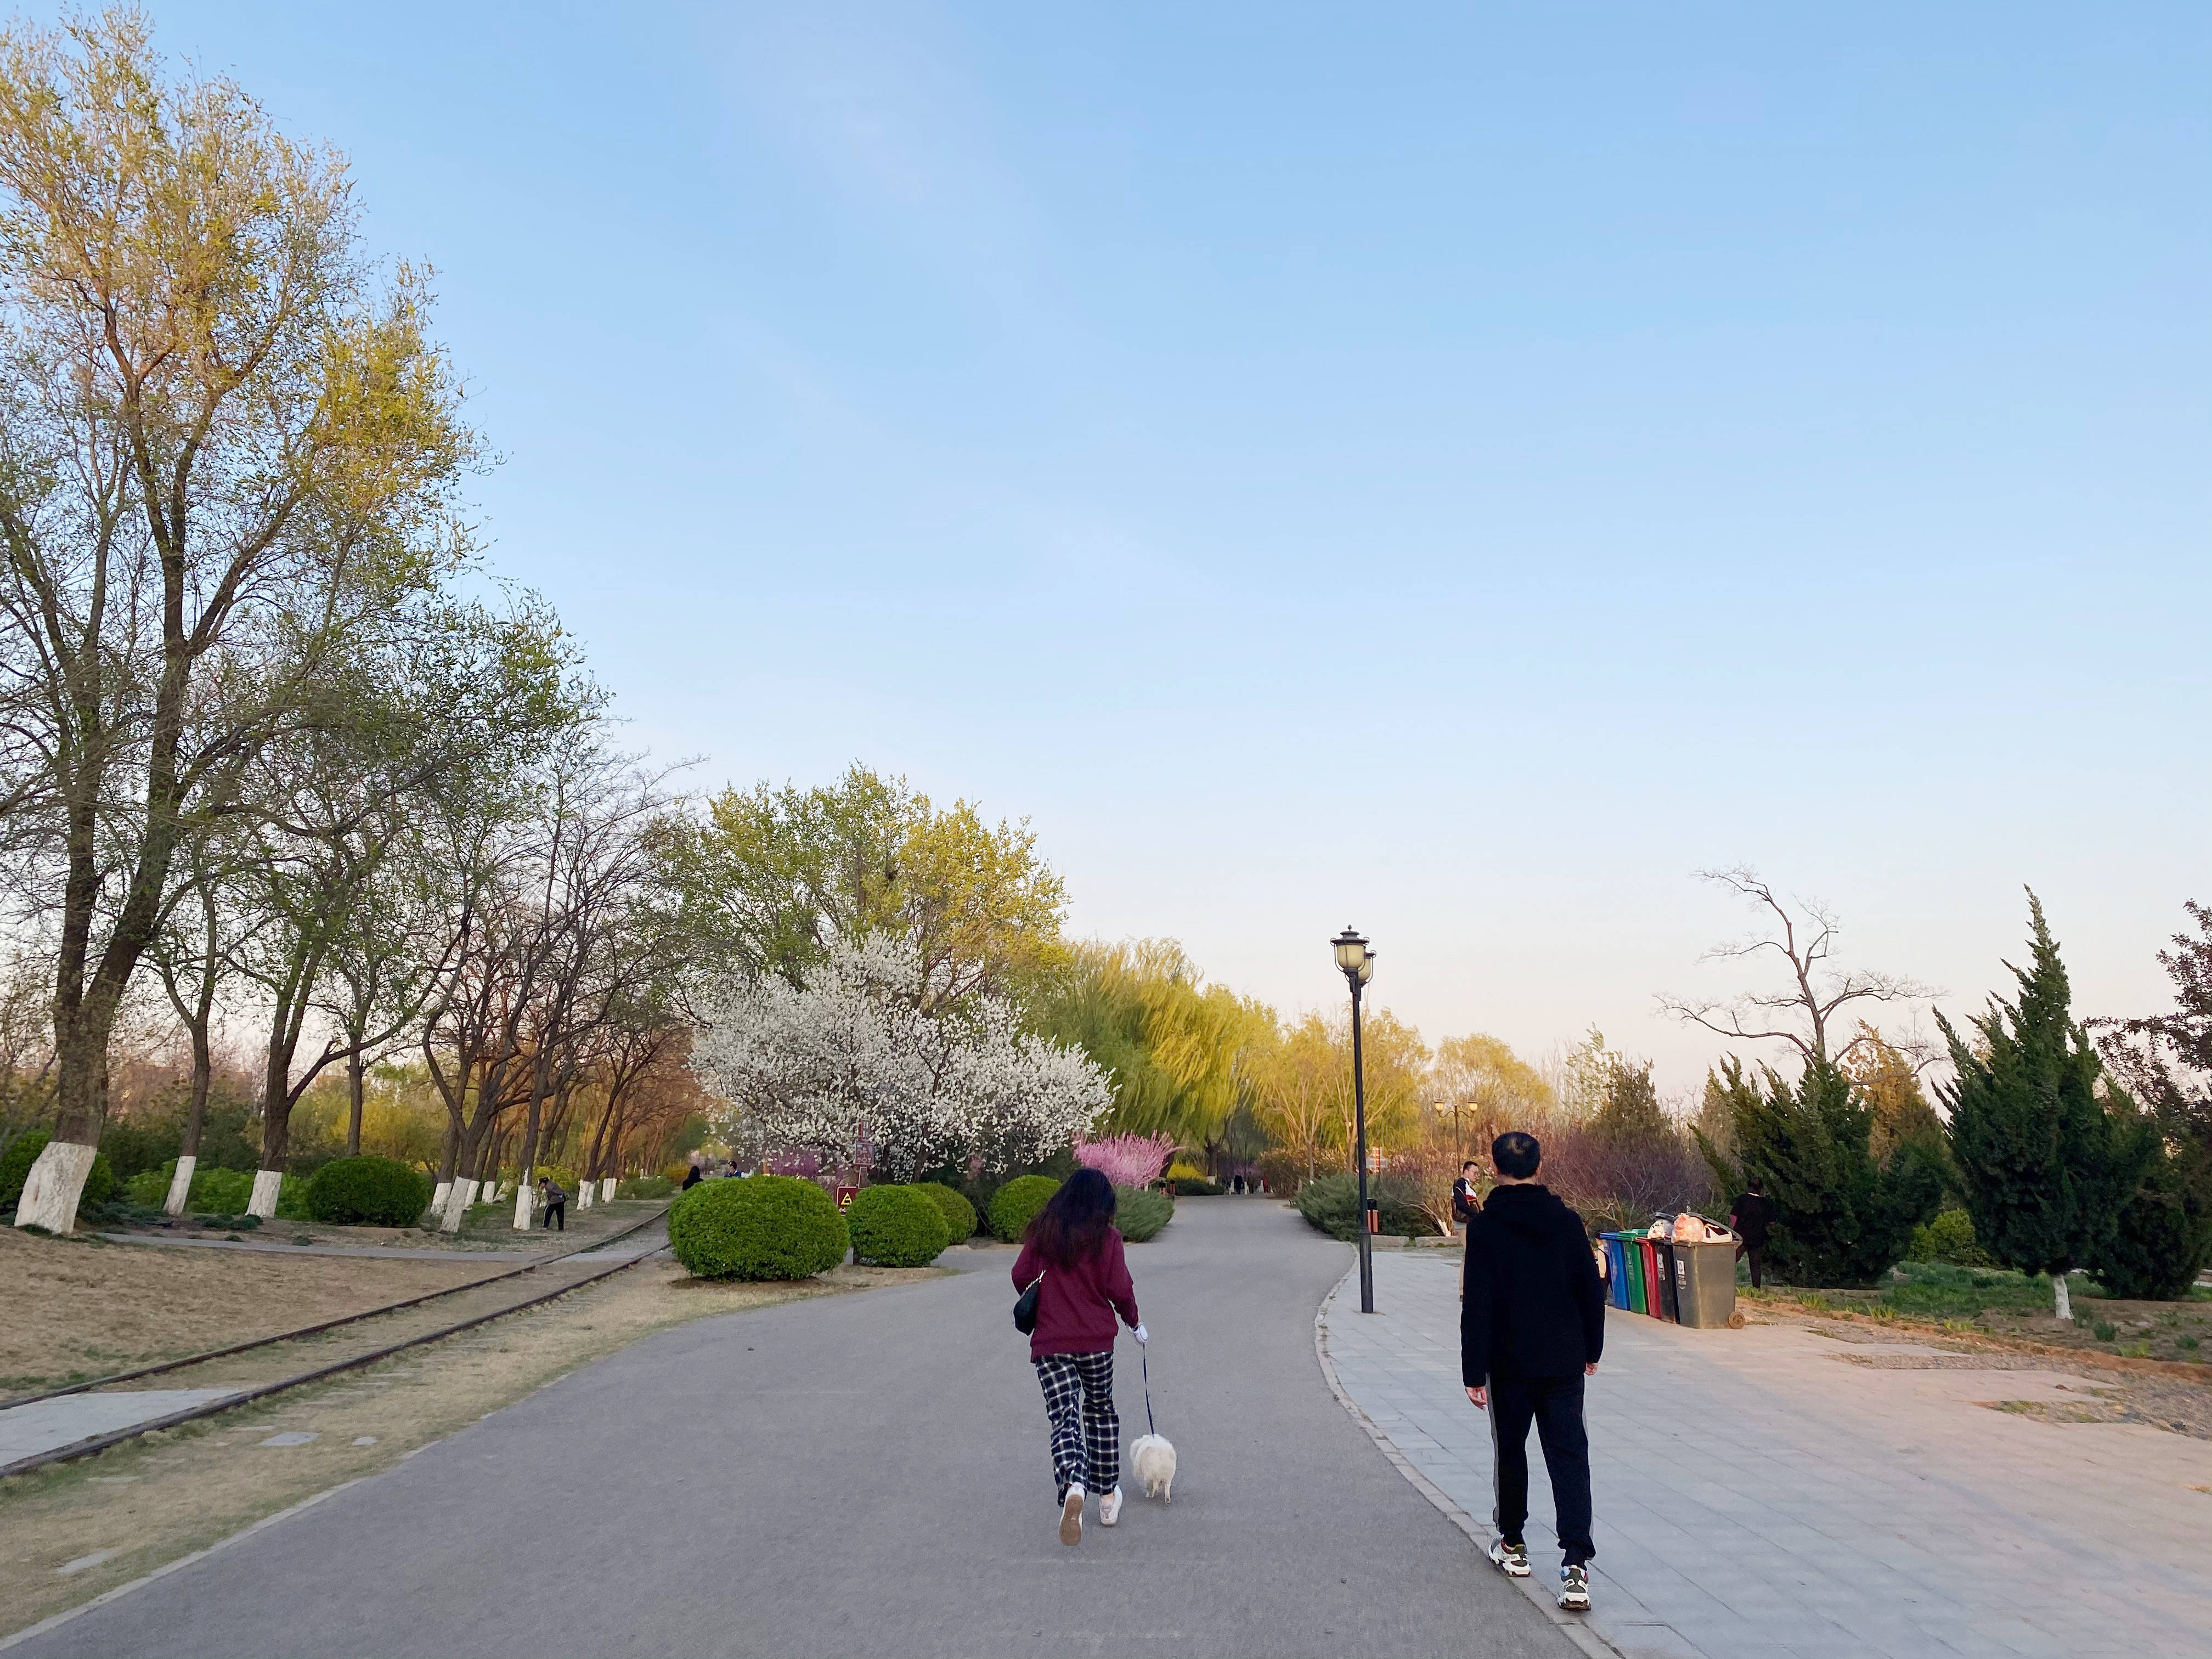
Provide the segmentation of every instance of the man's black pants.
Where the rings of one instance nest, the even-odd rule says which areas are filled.
[[[1526,1442],[1532,1419],[1535,1425],[1553,1490],[1560,1544],[1566,1565],[1585,1564],[1594,1557],[1589,1462],[1583,1416],[1583,1376],[1553,1378],[1490,1378],[1488,1417],[1493,1437],[1496,1506],[1493,1519],[1504,1540],[1525,1544],[1523,1531],[1528,1516],[1528,1472]]]
[[[1752,1246],[1745,1243],[1739,1243],[1736,1252],[1736,1259],[1748,1261],[1750,1280],[1753,1288],[1760,1288],[1763,1285],[1763,1255],[1764,1245]]]
[[[548,1206],[545,1221],[557,1230],[565,1231],[565,1202],[558,1202]]]

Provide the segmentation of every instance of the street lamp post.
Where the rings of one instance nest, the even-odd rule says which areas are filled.
[[[1375,1313],[1369,1198],[1361,1027],[1362,988],[1372,978],[1375,956],[1365,939],[1348,927],[1331,942],[1336,964],[1346,976],[1351,994],[1355,1102],[1358,1248],[1362,1313]]]

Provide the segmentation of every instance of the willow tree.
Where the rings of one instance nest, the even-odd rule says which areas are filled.
[[[33,892],[57,945],[53,1001],[58,1118],[19,1204],[17,1224],[68,1229],[103,1125],[104,1054],[135,972],[180,892],[183,843],[230,811],[241,760],[293,722],[362,619],[431,586],[463,547],[452,493],[474,454],[447,361],[425,336],[422,280],[406,267],[381,276],[363,255],[344,165],[336,154],[289,140],[243,90],[222,78],[168,77],[139,13],[119,9],[56,30],[19,23],[0,33],[0,802],[19,892]]]
[[[1072,946],[1066,967],[1034,982],[1029,999],[1033,1023],[1059,1041],[1078,1044],[1111,1074],[1115,1095],[1108,1125],[1115,1132],[1170,1135],[1181,1147],[1207,1152],[1227,1147],[1232,1119],[1255,1104],[1258,1058],[1276,1042],[1273,1011],[1219,985],[1210,985],[1175,940],[1146,939],[1112,944],[1088,941]]]

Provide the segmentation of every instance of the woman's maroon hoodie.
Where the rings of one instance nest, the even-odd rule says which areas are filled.
[[[1042,1273],[1037,1322],[1030,1340],[1032,1359],[1048,1355],[1108,1352],[1113,1350],[1117,1337],[1116,1313],[1133,1328],[1140,1321],[1119,1230],[1109,1225],[1097,1249],[1066,1268],[1048,1261],[1034,1243],[1024,1243],[1012,1273],[1016,1290],[1024,1291]]]

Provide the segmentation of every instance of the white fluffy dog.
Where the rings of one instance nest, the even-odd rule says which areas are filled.
[[[1131,1463],[1146,1497],[1158,1497],[1164,1503],[1171,1502],[1170,1487],[1176,1471],[1176,1453],[1170,1441],[1155,1432],[1139,1437],[1131,1443],[1129,1453]]]

